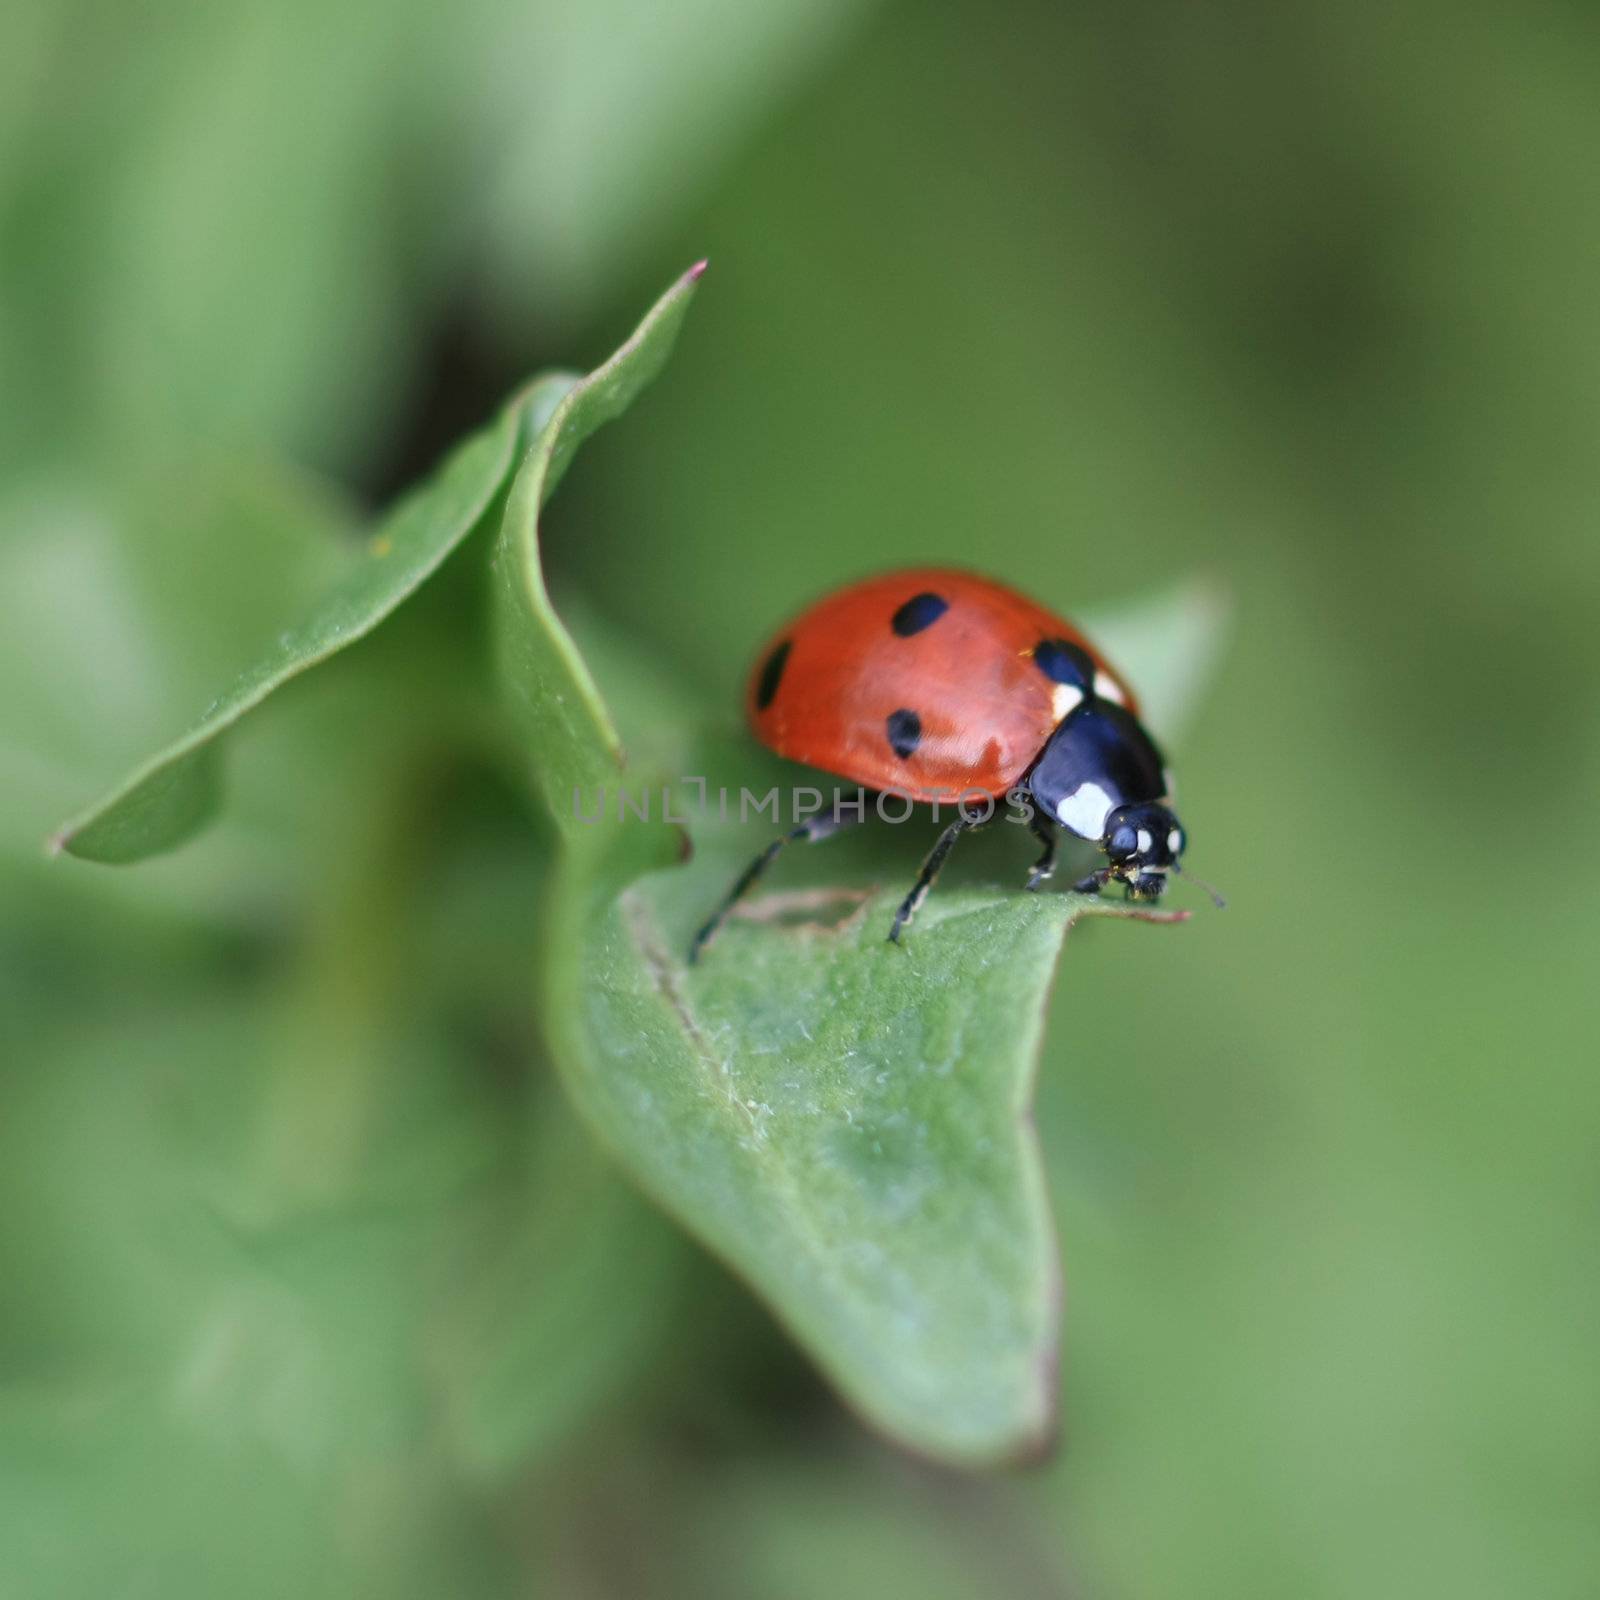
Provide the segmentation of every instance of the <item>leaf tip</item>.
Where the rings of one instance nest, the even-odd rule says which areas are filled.
[[[697,283],[709,267],[709,258],[702,258],[689,268],[685,276],[686,280],[690,283]]]
[[[1053,1395],[1050,1412],[1041,1425],[1021,1439],[1017,1446],[1000,1461],[999,1465],[1021,1470],[1035,1470],[1048,1467],[1061,1451],[1062,1432]]]

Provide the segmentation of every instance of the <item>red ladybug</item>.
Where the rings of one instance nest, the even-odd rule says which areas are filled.
[[[958,836],[993,816],[994,802],[1009,796],[1045,847],[1025,886],[1035,890],[1053,873],[1059,827],[1102,848],[1108,861],[1073,887],[1087,893],[1120,879],[1132,899],[1157,900],[1187,841],[1169,803],[1170,780],[1129,686],[1076,628],[1024,596],[992,580],[953,569],[913,569],[870,578],[829,594],[780,630],[760,656],[750,679],[746,709],[757,737],[780,755],[824,770],[869,789],[924,802],[989,802],[981,819],[962,814],[945,828],[890,927],[892,942],[915,914]],[[789,841],[822,839],[865,816],[863,805],[851,816],[823,812],[773,842],[747,869],[694,940],[693,961],[734,905]]]

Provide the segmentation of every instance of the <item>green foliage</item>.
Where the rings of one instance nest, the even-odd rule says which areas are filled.
[[[1586,273],[1600,228],[1585,156],[1600,128],[1592,23],[1580,7],[1246,7],[1229,29],[1194,7],[920,6],[901,0],[516,1],[112,7],[23,0],[0,9],[0,1523],[8,1594],[306,1595],[836,1600],[914,1587],[952,1599],[1589,1595],[1599,1565],[1593,1072],[1594,862],[1538,840],[1599,786],[1595,411],[1600,330]],[[1193,862],[1231,901],[1181,934],[1090,918],[1074,926],[1040,1040],[1034,1118],[1066,1286],[1059,1451],[1026,1472],[928,1471],[862,1427],[755,1295],[648,1200],[594,1137],[548,1047],[551,899],[610,874],[689,1005],[768,957],[870,935],[927,839],[892,827],[789,853],[700,973],[676,968],[685,932],[770,829],[699,821],[686,868],[669,830],[560,836],[493,681],[489,521],[363,641],[284,683],[216,742],[228,801],[186,846],[119,872],[39,849],[52,827],[166,741],[369,556],[353,531],[534,372],[614,349],[663,267],[705,247],[718,264],[664,383],[584,448],[539,526],[551,593],[641,784],[700,771],[762,792],[783,774],[736,731],[735,690],[757,641],[800,601],[857,572],[916,560],[976,564],[1081,618],[1134,677],[1173,756]],[[959,850],[927,917],[1057,916],[1017,895],[1029,842],[1001,828]],[[1227,658],[1192,723],[1207,590],[1125,639],[1113,605],[1196,572],[1232,607]]]
[[[398,608],[482,520],[510,470],[519,433],[563,380],[547,379],[524,399],[507,407],[491,426],[461,446],[427,486],[400,504],[371,537],[365,557],[304,621],[285,629],[271,647],[207,708],[192,729],[129,776],[111,795],[66,825],[51,839],[52,848],[104,863],[128,863],[181,844],[214,813],[218,797],[216,741],[287,681],[362,639]]]
[[[926,913],[905,949],[883,939],[894,891],[864,898],[830,928],[746,922],[694,973],[682,965],[689,926],[715,896],[725,853],[642,886],[636,879],[682,854],[670,824],[580,821],[575,798],[621,776],[622,746],[601,693],[545,592],[537,516],[587,435],[622,413],[665,363],[703,268],[696,267],[667,293],[611,359],[584,378],[541,378],[381,524],[365,555],[305,624],[288,630],[192,730],[59,837],[75,855],[124,862],[177,844],[212,811],[212,743],[282,684],[374,630],[428,579],[499,501],[519,435],[530,441],[504,496],[491,566],[499,672],[561,846],[549,882],[539,1007],[555,1059],[580,1110],[647,1192],[747,1277],[866,1415],[926,1453],[973,1463],[1040,1451],[1053,1432],[1057,1267],[1029,1107],[1046,997],[1063,936],[1076,915],[1134,913],[1090,897],[951,892]],[[351,950],[382,947],[372,905],[352,899]],[[466,1410],[474,1434],[507,1433],[504,1407]],[[1176,631],[1193,605],[1160,610],[1145,640]],[[319,1144],[349,1116],[320,1094]],[[1160,689],[1194,676],[1182,660],[1150,675]],[[1126,632],[1131,660],[1142,655],[1138,623]]]
[[[573,787],[605,781],[621,761],[620,743],[587,669],[548,599],[538,547],[537,518],[583,440],[622,412],[663,367],[705,264],[700,262],[679,280],[610,360],[566,391],[539,432],[513,483],[500,530],[494,561],[498,655],[502,679],[520,718],[536,776],[559,827],[572,821],[563,800]]]
[[[1048,986],[1072,917],[1112,909],[1081,898],[953,891],[932,901],[903,952],[883,936],[904,885],[848,903],[831,925],[740,924],[691,972],[681,966],[690,930],[716,892],[715,879],[701,872],[617,897],[568,883],[553,903],[566,928],[544,994],[561,1062],[580,1106],[645,1187],[742,1273],[868,1418],[927,1455],[972,1464],[1037,1453],[1053,1435],[1058,1267],[1029,1109]]]

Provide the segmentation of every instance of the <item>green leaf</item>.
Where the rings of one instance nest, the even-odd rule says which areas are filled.
[[[866,1417],[929,1455],[975,1464],[1037,1453],[1052,1436],[1058,1269],[1029,1107],[1045,1003],[1062,938],[1075,916],[1131,913],[1084,897],[952,890],[930,901],[903,949],[884,939],[902,885],[845,903],[840,921],[736,922],[705,962],[687,971],[681,960],[691,926],[721,885],[687,873],[682,884],[644,886],[608,903],[590,900],[587,927],[553,959],[552,989],[580,989],[583,1007],[559,1021],[558,1055],[581,1104],[652,1193],[746,1277]],[[756,903],[755,917],[777,911],[790,896]]]
[[[605,423],[621,415],[664,366],[706,263],[691,268],[656,304],[626,343],[603,365],[570,387],[542,430],[513,482],[495,556],[497,644],[502,677],[537,760],[536,775],[559,826],[570,832],[575,825],[571,809],[558,798],[572,788],[603,783],[614,775],[622,759],[621,743],[587,666],[551,605],[544,583],[538,547],[537,517],[583,441]]]
[[[1139,914],[1094,898],[953,889],[932,900],[903,948],[884,938],[900,889],[822,895],[837,914],[819,921],[816,894],[758,900],[695,970],[683,964],[691,929],[721,891],[742,847],[735,829],[707,829],[713,847],[692,870],[644,873],[673,859],[677,836],[656,806],[648,821],[616,819],[622,743],[587,663],[552,610],[540,570],[537,520],[553,470],[598,423],[616,414],[660,367],[693,285],[686,279],[611,362],[568,394],[512,487],[495,560],[499,659],[563,847],[547,889],[549,923],[539,1000],[555,1059],[580,1110],[647,1192],[748,1280],[863,1414],[902,1440],[943,1459],[974,1464],[1036,1453],[1052,1436],[1058,1287],[1056,1257],[1029,1106],[1045,1002],[1063,935],[1077,916]],[[637,662],[625,670],[611,648],[617,681],[639,683],[660,717],[659,670]],[[659,797],[662,774],[639,770],[626,778],[632,795]],[[603,787],[613,798],[607,820],[588,824],[577,815]],[[655,750],[673,746],[657,722],[642,729]]]
[[[130,863],[181,844],[214,815],[219,801],[218,740],[283,684],[368,635],[422,585],[481,520],[509,476],[523,419],[536,416],[571,379],[551,378],[536,385],[504,409],[491,425],[459,446],[429,483],[403,500],[381,523],[368,542],[365,554],[304,621],[289,627],[206,710],[189,731],[137,769],[109,795],[66,824],[50,841],[52,849],[108,864]]]
[[[752,828],[705,825],[695,867],[672,871],[686,841],[659,805],[676,759],[718,782],[773,768],[751,745],[705,737],[687,703],[615,643],[597,653],[622,685],[635,745],[654,764],[627,775],[637,798],[650,788],[650,820],[583,822],[574,801],[622,777],[623,745],[609,705],[545,591],[537,518],[582,441],[628,406],[664,365],[702,271],[697,266],[665,294],[615,356],[586,377],[541,380],[392,517],[363,564],[305,626],[291,631],[192,732],[63,837],[66,847],[106,860],[128,860],[174,842],[209,813],[212,742],[275,687],[377,626],[501,500],[491,586],[497,661],[560,846],[543,889],[547,927],[535,998],[563,1080],[580,1112],[643,1188],[751,1284],[863,1414],[902,1440],[944,1459],[976,1464],[1038,1451],[1052,1432],[1058,1269],[1028,1105],[1046,998],[1064,932],[1077,916],[1137,914],[1093,899],[952,886],[931,903],[903,948],[883,940],[899,887],[769,895],[747,907],[699,969],[683,965],[690,931],[750,849]],[[515,1457],[528,1433],[487,1428],[470,1400],[458,1419],[470,1452],[487,1461]],[[511,1357],[506,1387],[519,1385],[529,1360]],[[505,481],[520,438],[532,440],[508,488]],[[1138,676],[1135,629],[1123,657]]]

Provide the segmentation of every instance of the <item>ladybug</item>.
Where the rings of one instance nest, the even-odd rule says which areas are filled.
[[[1059,829],[1100,846],[1107,862],[1073,886],[1094,893],[1119,880],[1132,900],[1157,901],[1188,842],[1170,803],[1170,780],[1129,685],[1078,630],[1028,597],[969,571],[930,568],[899,571],[856,582],[822,598],[779,631],[758,657],[747,691],[747,714],[756,736],[776,753],[877,791],[917,802],[959,804],[961,814],[944,829],[893,921],[888,939],[898,942],[959,836],[989,820],[1002,797],[1023,813],[1044,848],[1025,885],[1036,891],[1054,872]],[[745,871],[695,938],[690,959],[696,959],[732,908],[790,841],[822,839],[865,817],[865,804],[852,802],[855,816],[844,816],[836,809],[811,818],[773,842]],[[982,818],[968,818],[967,807],[987,801]]]

